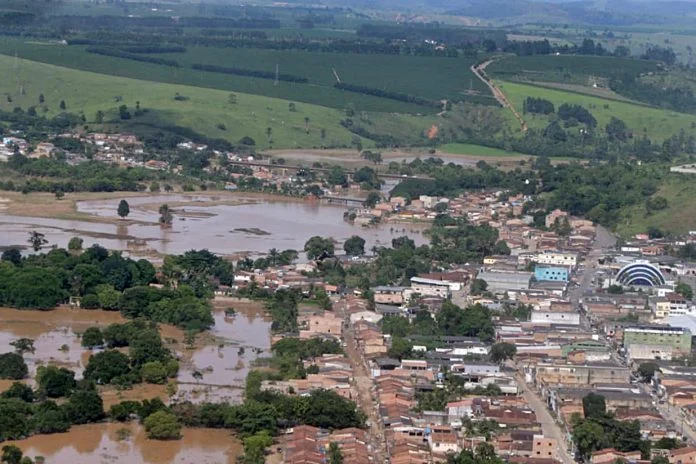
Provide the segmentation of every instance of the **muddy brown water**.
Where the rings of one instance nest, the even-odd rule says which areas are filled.
[[[180,254],[191,249],[206,248],[215,253],[223,255],[236,255],[240,253],[263,254],[272,248],[301,250],[309,237],[316,235],[332,237],[340,244],[352,235],[361,235],[366,241],[366,250],[378,245],[388,246],[395,237],[409,235],[419,244],[428,241],[421,233],[426,227],[422,225],[396,225],[384,224],[369,228],[354,225],[342,220],[345,207],[298,201],[290,201],[279,198],[263,198],[227,195],[158,195],[128,198],[130,209],[129,221],[119,224],[7,215],[0,213],[0,232],[3,238],[1,245],[25,245],[29,232],[35,230],[45,234],[51,245],[66,246],[72,236],[81,236],[86,247],[97,242],[108,249],[129,250],[136,254],[158,253]],[[109,219],[115,218],[119,198],[107,200],[77,202],[78,212]],[[163,202],[173,206],[174,221],[170,229],[158,226],[158,208]]]
[[[43,456],[48,464],[105,464],[109,463],[146,464],[180,463],[185,464],[212,464],[235,463],[235,458],[243,453],[243,448],[239,440],[227,430],[183,428],[181,440],[171,441],[163,441],[149,440],[141,426],[136,423],[105,423],[77,426],[73,426],[69,432],[60,434],[34,436],[27,439],[3,444],[13,444],[21,448],[25,455],[32,457]]]

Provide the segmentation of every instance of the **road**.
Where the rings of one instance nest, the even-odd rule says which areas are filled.
[[[486,74],[485,71],[486,67],[496,60],[495,59],[491,59],[482,63],[472,65],[470,69],[483,83],[487,85],[493,95],[502,107],[510,110],[521,126],[522,131],[525,132],[529,129],[525,121],[506,96],[493,82]]]
[[[537,420],[541,425],[544,436],[555,439],[558,444],[560,460],[565,464],[573,464],[574,460],[567,450],[567,443],[565,439],[565,435],[561,428],[551,415],[547,407],[546,402],[542,400],[536,392],[529,388],[522,375],[518,372],[516,375],[516,380],[522,392],[522,396],[536,414]]]
[[[373,384],[366,361],[357,347],[355,340],[355,334],[348,315],[345,310],[345,305],[342,300],[334,304],[334,310],[344,319],[344,327],[342,331],[342,337],[345,344],[344,349],[353,369],[353,383],[358,395],[356,402],[369,420],[369,436],[371,452],[375,463],[383,463],[387,454],[387,446],[385,429],[380,416],[378,406],[372,390]]]

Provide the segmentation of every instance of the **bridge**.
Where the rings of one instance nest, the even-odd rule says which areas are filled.
[[[320,198],[322,203],[334,204],[338,204],[350,206],[362,206],[365,200],[363,199],[352,197],[327,196],[326,196]]]

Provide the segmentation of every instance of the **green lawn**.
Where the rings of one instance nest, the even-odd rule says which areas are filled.
[[[641,135],[645,131],[650,138],[660,141],[682,130],[689,132],[693,130],[692,125],[696,125],[696,116],[672,111],[642,106],[624,102],[610,101],[600,98],[552,89],[498,80],[497,84],[520,112],[524,99],[528,97],[544,98],[553,102],[556,107],[563,103],[579,104],[590,110],[597,120],[600,127],[604,127],[613,115],[622,120],[633,130],[636,135]],[[530,127],[544,128],[548,124],[548,119],[541,116],[524,115],[526,120]]]
[[[669,174],[665,182],[656,194],[667,199],[669,206],[665,209],[648,215],[644,203],[627,209],[617,229],[620,235],[627,237],[646,232],[649,227],[656,227],[664,231],[679,234],[683,234],[696,229],[696,203],[694,199],[696,195],[696,175],[680,174]]]
[[[41,115],[44,110],[38,104],[40,94],[45,95],[45,106],[48,116],[58,114],[60,100],[65,100],[69,112],[84,112],[90,126],[94,126],[95,113],[99,110],[106,112],[109,119],[115,117],[119,104],[126,104],[132,111],[138,100],[142,108],[149,111],[142,122],[149,123],[155,120],[161,123],[185,126],[210,137],[224,138],[235,142],[245,135],[251,136],[262,149],[267,147],[266,128],[271,126],[274,148],[308,148],[325,146],[350,146],[355,136],[338,123],[345,116],[342,111],[309,104],[297,105],[297,112],[289,112],[287,100],[237,93],[237,104],[228,103],[229,92],[190,86],[164,84],[93,73],[28,61],[0,55],[0,69],[6,70],[4,75],[8,76],[13,69],[11,78],[0,79],[1,109],[9,111],[18,106],[25,109],[34,105]],[[173,98],[178,94],[187,97],[187,101],[178,101]],[[309,118],[309,135],[305,130],[305,117]],[[320,139],[321,128],[326,129],[326,139]],[[361,140],[365,148],[373,145],[371,141]],[[225,124],[226,130],[219,129],[217,124]],[[20,95],[20,84],[24,89],[25,95]],[[13,101],[9,103],[4,95],[9,96]],[[116,102],[116,97],[121,97],[123,102]]]
[[[527,157],[530,156],[518,153],[495,148],[494,148],[471,144],[457,143],[451,143],[440,146],[439,150],[446,153],[452,154],[471,155],[485,157]]]

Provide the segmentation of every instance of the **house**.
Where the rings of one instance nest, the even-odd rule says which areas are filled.
[[[692,447],[686,447],[678,449],[671,450],[671,451],[668,457],[670,464],[692,464],[696,462],[696,448]]]
[[[374,288],[374,300],[376,304],[400,305],[404,303],[404,293],[405,287],[385,286],[379,286]]]
[[[625,452],[621,452],[611,448],[595,451],[591,457],[590,464],[613,464],[617,461],[626,463],[630,462],[634,462],[641,459],[641,451]]]

